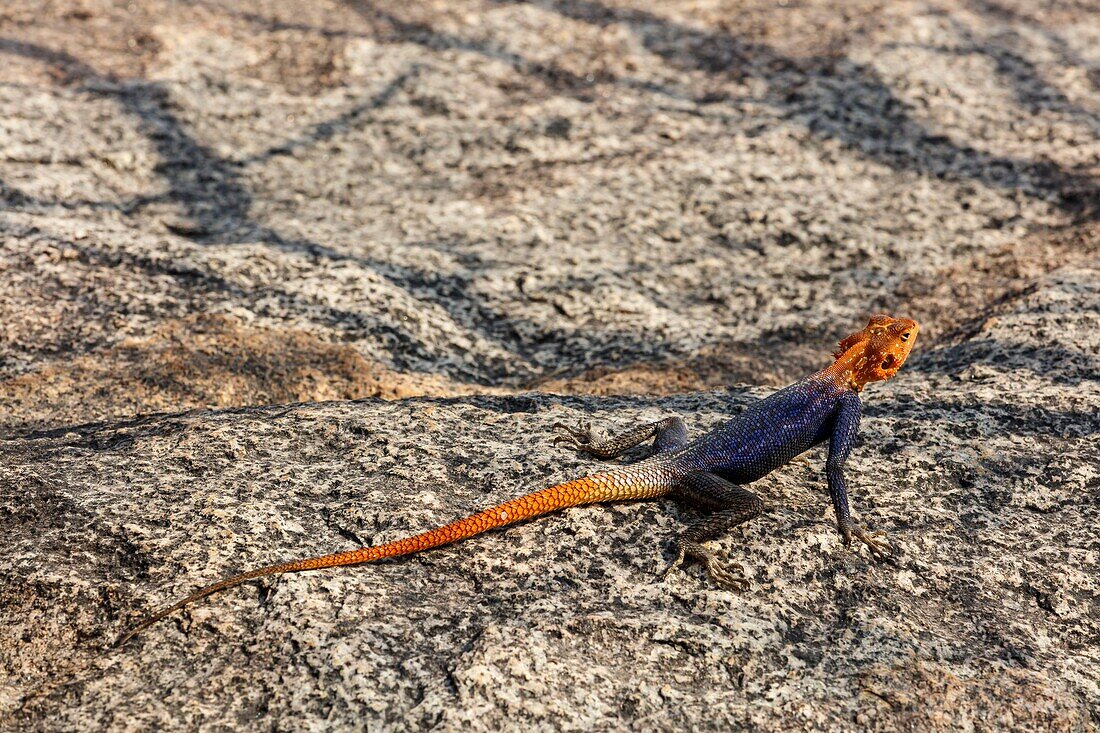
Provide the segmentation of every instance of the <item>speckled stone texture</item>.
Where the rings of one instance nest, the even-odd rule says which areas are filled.
[[[913,2],[384,2],[8,0],[0,5],[0,581],[0,730],[61,730],[1097,730],[1100,720],[1100,16],[1093,3],[1000,1]],[[396,539],[601,466],[551,444],[551,425],[587,420],[612,431],[678,414],[696,435],[770,390],[824,366],[835,342],[879,310],[920,320],[921,340],[896,380],[867,388],[862,438],[847,466],[856,520],[887,532],[901,555],[889,566],[841,546],[826,493],[821,449],[753,485],[770,510],[717,544],[755,583],[744,595],[714,589],[696,564],[660,583],[675,534],[699,514],[672,501],[576,508],[403,561],[284,577],[227,591],[161,623],[121,650],[104,649],[131,622],[207,582],[257,565]]]

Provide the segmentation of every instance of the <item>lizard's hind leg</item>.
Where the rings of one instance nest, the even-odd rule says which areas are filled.
[[[764,510],[764,503],[756,494],[713,473],[691,473],[681,481],[674,494],[704,508],[715,510],[712,514],[688,527],[676,540],[677,556],[663,571],[663,577],[667,577],[689,556],[703,563],[710,577],[718,586],[728,590],[746,590],[750,583],[743,573],[736,573],[726,564],[719,561],[714,552],[705,548],[702,543],[720,537],[736,526],[760,515]]]
[[[599,441],[588,422],[582,423],[579,428],[574,428],[558,423],[553,426],[553,430],[565,433],[555,437],[554,444],[565,443],[577,451],[601,458],[615,458],[650,438],[655,436],[654,453],[661,453],[679,448],[687,443],[687,433],[686,426],[680,417],[671,417],[654,423],[645,424],[621,434]]]

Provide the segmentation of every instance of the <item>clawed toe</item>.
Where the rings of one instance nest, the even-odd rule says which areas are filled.
[[[749,588],[751,583],[745,574],[743,566],[737,564],[736,566],[722,563],[707,551],[703,551],[698,547],[680,547],[677,555],[672,562],[667,565],[661,573],[662,580],[667,579],[671,573],[683,563],[687,554],[702,562],[709,576],[718,587],[725,590],[741,592]],[[735,566],[739,571],[735,571]]]
[[[751,585],[750,580],[746,577],[743,566],[737,565],[741,572],[734,572],[731,565],[727,565],[709,557],[705,564],[709,576],[717,586],[725,590],[740,592],[747,590]]]
[[[895,554],[894,548],[890,545],[886,543],[874,542],[867,542],[868,549],[875,560],[882,561],[889,560],[893,558]]]
[[[581,423],[577,429],[560,422],[553,425],[552,429],[556,431],[561,431],[567,434],[557,436],[554,440],[555,445],[561,442],[571,443],[578,446],[590,443],[592,438],[591,433],[591,424],[586,421]]]
[[[852,535],[861,541],[868,549],[873,559],[880,561],[892,558],[895,552],[893,547],[885,540],[886,534],[881,531],[866,532],[857,527],[852,529]]]
[[[560,422],[553,425],[552,429],[566,434],[558,435],[553,439],[553,445],[566,445],[576,450],[583,452],[590,452],[588,449],[593,440],[591,425],[589,421],[582,421],[577,429]]]

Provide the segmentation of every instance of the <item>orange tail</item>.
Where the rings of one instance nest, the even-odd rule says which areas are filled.
[[[523,496],[450,523],[407,538],[376,546],[298,560],[260,568],[227,578],[200,589],[173,605],[157,612],[130,630],[116,641],[115,646],[120,646],[146,628],[195,601],[256,578],[277,574],[366,563],[382,559],[409,555],[484,533],[489,530],[550,513],[559,509],[593,503],[658,497],[667,494],[673,485],[668,477],[656,466],[632,466],[571,481]]]

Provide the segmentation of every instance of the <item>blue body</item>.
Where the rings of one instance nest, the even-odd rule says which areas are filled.
[[[776,392],[750,406],[739,415],[707,434],[658,458],[682,475],[697,472],[714,473],[735,484],[746,484],[761,478],[816,445],[828,440],[830,444],[826,470],[830,492],[839,524],[843,527],[849,523],[848,501],[842,468],[855,442],[861,414],[861,403],[858,391],[839,385],[830,375],[816,374]]]

